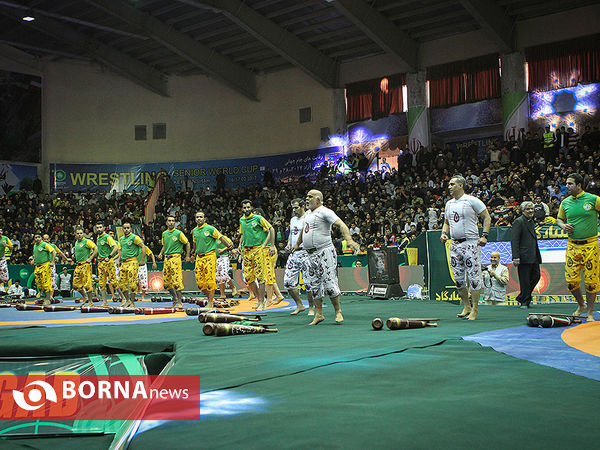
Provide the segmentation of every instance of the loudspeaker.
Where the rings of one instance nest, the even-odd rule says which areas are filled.
[[[323,127],[321,128],[320,129],[320,135],[321,141],[327,141],[329,140],[330,132],[330,128],[328,127]]]

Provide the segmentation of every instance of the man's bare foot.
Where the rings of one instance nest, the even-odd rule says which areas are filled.
[[[478,313],[477,311],[471,311],[467,319],[470,320],[476,320]]]
[[[50,300],[46,299],[43,301],[43,304],[44,306],[49,305],[51,304]]]
[[[277,297],[276,299],[272,301],[271,305],[276,305],[280,303],[284,300],[284,296],[280,296],[282,297]]]
[[[104,300],[101,305],[101,306],[106,307],[110,306],[109,305],[107,301],[105,300]]]
[[[584,308],[585,307],[581,306],[577,308],[577,309],[573,314],[573,316],[581,316],[583,314]]]
[[[289,315],[296,315],[301,312],[303,312],[306,308],[303,306],[297,306],[295,310]]]
[[[589,312],[587,315],[587,319],[586,317],[587,322],[591,322],[596,320],[594,318],[593,316],[593,312]]]
[[[259,302],[257,305],[256,309],[257,311],[261,311],[265,309],[265,304],[263,302]]]
[[[344,320],[343,316],[341,312],[342,311],[338,311],[335,315],[335,322],[340,323],[342,323]]]
[[[315,314],[314,307],[309,307],[308,316],[314,316]]]
[[[313,320],[309,325],[316,325],[324,320],[324,316],[320,315],[321,316],[315,316]]]
[[[464,308],[462,312],[456,315],[458,316],[456,317],[463,318],[467,316],[470,315],[471,311],[471,309],[469,308]]]
[[[240,295],[241,294],[239,290],[234,290],[236,291],[232,292],[232,297],[234,298]]]
[[[125,300],[123,300],[120,305],[120,307],[126,307],[128,304],[129,303]]]

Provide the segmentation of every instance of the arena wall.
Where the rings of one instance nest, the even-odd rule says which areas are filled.
[[[170,97],[159,96],[110,71],[84,63],[54,62],[46,65],[44,73],[44,158],[46,162],[152,162],[220,159],[268,155],[319,148],[321,127],[333,128],[333,89],[327,89],[299,70],[293,69],[257,77],[260,101],[253,101],[215,80],[204,76],[170,77],[168,85]],[[152,123],[167,123],[167,138],[163,140],[152,140]],[[134,141],[134,125],[148,125],[148,141]],[[299,108],[312,106],[312,122],[299,124]]]

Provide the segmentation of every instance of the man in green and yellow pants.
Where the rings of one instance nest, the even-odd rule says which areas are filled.
[[[162,235],[162,247],[157,259],[162,259],[163,255],[165,259],[163,267],[163,285],[172,295],[174,307],[182,307],[182,293],[183,287],[182,264],[181,254],[185,245],[186,252],[185,261],[190,262],[190,245],[189,241],[182,231],[175,228],[176,221],[174,216],[168,216],[166,222],[167,228]]]
[[[113,257],[118,253],[118,246],[115,240],[105,232],[104,222],[97,222],[95,227],[97,236],[96,243],[98,250],[98,271],[99,287],[102,298],[102,306],[108,306],[107,295],[107,282],[114,301],[114,288],[117,284],[116,271]]]
[[[132,233],[132,228],[130,222],[126,222],[122,225],[124,234],[120,239],[118,244],[119,250],[120,271],[119,280],[119,289],[123,299],[121,305],[123,307],[135,307],[135,295],[137,288],[137,278],[139,266],[142,262],[145,249],[144,243],[140,237]]]
[[[562,201],[558,212],[556,224],[568,234],[568,240],[566,254],[565,278],[569,289],[577,301],[578,307],[574,313],[577,317],[583,313],[585,305],[580,286],[581,278],[581,272],[583,270],[587,304],[587,321],[594,321],[593,313],[596,294],[600,287],[599,277],[600,273],[598,233],[598,211],[600,211],[600,197],[586,192],[582,189],[583,177],[576,172],[567,177],[566,186],[569,196]]]
[[[217,242],[221,242],[229,250],[233,250],[234,246],[231,240],[227,237],[223,235],[214,227],[206,223],[205,213],[199,210],[195,215],[196,225],[192,232],[195,248],[195,275],[198,288],[207,296],[209,309],[213,307],[214,294],[216,289],[216,278]]]
[[[97,248],[92,240],[85,238],[83,228],[77,227],[75,231],[76,241],[74,247],[74,252],[76,267],[73,276],[73,288],[80,292],[84,301],[83,305],[93,305],[92,296],[92,262],[97,254]]]
[[[35,266],[34,274],[37,287],[40,293],[44,293],[45,297],[44,304],[49,306],[52,291],[51,266],[54,262],[55,256],[53,247],[49,244],[43,241],[41,233],[36,233],[34,236],[33,263]]]
[[[272,256],[276,254],[275,246],[274,231],[271,225],[262,216],[252,213],[253,209],[252,204],[250,200],[242,200],[242,211],[243,215],[240,219],[240,223],[239,232],[241,236],[239,248],[243,256],[243,269],[244,277],[249,289],[258,298],[257,310],[261,310],[265,308],[265,293],[267,289],[269,293],[269,300],[272,296],[272,288],[274,281],[267,271],[265,259],[265,255]],[[268,245],[269,247],[266,254],[265,251]]]

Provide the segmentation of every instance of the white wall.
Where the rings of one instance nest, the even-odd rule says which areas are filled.
[[[317,148],[320,142],[320,127],[333,127],[333,90],[325,88],[299,70],[293,69],[258,77],[260,102],[252,101],[221,83],[203,76],[169,78],[169,97],[163,97],[148,91],[128,80],[99,67],[77,62],[53,62],[47,64],[44,71],[44,93],[43,110],[44,132],[44,162],[120,162],[205,160],[277,154]],[[152,123],[167,123],[167,140],[152,140]],[[298,108],[312,106],[313,122],[299,124]],[[134,141],[134,125],[148,125],[148,141]]]

